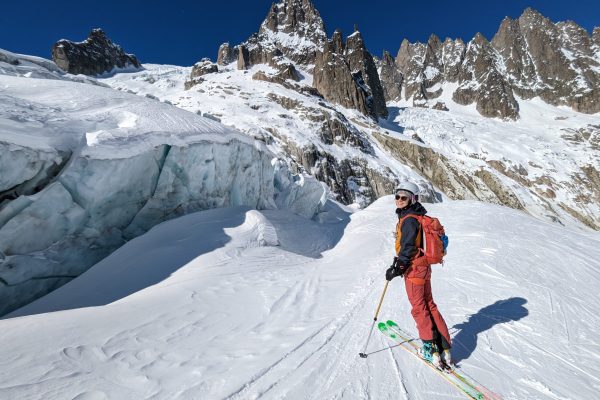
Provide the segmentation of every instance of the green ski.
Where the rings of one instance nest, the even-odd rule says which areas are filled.
[[[412,354],[435,371],[447,381],[458,389],[469,398],[477,400],[498,400],[501,398],[472,380],[457,372],[455,368],[451,368],[443,370],[439,369],[429,362],[422,358],[419,354],[420,344],[420,340],[412,337],[398,326],[394,321],[388,320],[386,324],[382,322],[378,324],[378,329],[383,333],[398,343],[400,347]]]

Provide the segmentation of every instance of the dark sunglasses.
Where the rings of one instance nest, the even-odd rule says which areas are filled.
[[[395,199],[398,200],[405,201],[409,199],[409,197],[407,196],[402,196],[397,194],[396,196],[395,194]]]

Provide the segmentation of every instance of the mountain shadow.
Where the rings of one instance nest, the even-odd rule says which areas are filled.
[[[379,119],[379,123],[383,128],[403,134],[405,129],[405,128],[394,121],[399,116],[400,112],[404,110],[407,107],[393,107],[391,106],[387,108],[388,110],[388,117],[385,119]]]
[[[520,296],[498,301],[479,310],[477,313],[470,315],[466,322],[453,326],[460,331],[453,339],[453,344],[452,357],[454,362],[457,363],[465,359],[469,358],[477,346],[478,335],[490,329],[495,325],[512,321],[516,321],[525,317],[530,313],[524,306],[528,301]]]

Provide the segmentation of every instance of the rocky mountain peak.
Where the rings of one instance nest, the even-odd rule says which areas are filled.
[[[335,30],[332,39],[327,41],[322,52],[318,52],[314,70],[314,86],[327,100],[350,108],[354,108],[377,119],[382,116],[387,116],[387,109],[383,90],[373,57],[366,49],[361,34],[357,31],[348,37],[344,46],[341,31]]]
[[[342,55],[344,51],[344,44],[343,40],[342,33],[338,28],[337,30],[335,30],[332,37],[333,51],[334,52],[338,54]]]
[[[345,58],[359,87],[367,91],[367,97],[370,110],[370,114],[377,118],[380,117],[387,117],[388,113],[384,93],[376,66],[373,57],[367,50],[362,35],[357,29],[347,38],[344,53]]]
[[[351,70],[343,55],[343,45],[340,31],[336,31],[331,40],[326,41],[323,50],[317,53],[315,65],[313,73],[314,77],[313,82],[314,86],[323,96],[327,100],[341,105],[348,108],[353,108],[358,110],[365,114],[369,113],[366,93],[357,85]]]
[[[537,12],[528,9],[519,18],[519,30],[524,39],[522,51],[526,52],[531,59],[535,70],[536,84],[529,89],[534,95],[538,95],[546,102],[557,105],[568,105],[579,111],[586,112],[600,112],[600,94],[597,89],[600,82],[600,76],[596,68],[598,61],[589,58],[593,53],[589,36],[586,31],[573,22],[554,23]]]
[[[312,41],[318,45],[322,45],[326,39],[325,29],[323,21],[318,12],[310,0],[283,0],[279,3],[274,3],[259,30],[259,34],[265,34],[269,31],[274,33],[281,32],[306,38]]]
[[[366,50],[365,49],[365,45],[362,36],[361,32],[357,30],[355,30],[351,35],[347,37],[347,48],[353,49],[351,51],[357,50],[362,51]]]
[[[515,44],[514,41],[515,37],[521,35],[520,32],[519,22],[516,20],[509,17],[505,17],[502,21],[497,32],[493,38],[492,43],[495,48],[502,48],[509,47]]]
[[[592,39],[585,29],[573,21],[567,21],[563,22],[560,22],[556,24],[560,34],[560,41],[564,48],[576,53],[575,56],[593,56],[591,47],[592,43]]]
[[[67,72],[74,74],[95,75],[104,73],[110,71],[115,68],[141,68],[141,65],[135,56],[131,54],[126,54],[121,47],[110,40],[102,29],[96,28],[91,31],[87,39],[81,42],[75,42],[64,39],[62,39],[55,43],[52,49],[52,57],[54,62],[62,69]]]
[[[412,58],[415,55],[414,48],[411,44],[407,39],[403,39],[399,50],[396,59],[396,63],[400,71],[404,74],[406,74],[406,69]]]
[[[453,40],[449,38],[446,38],[442,46],[442,60],[443,72],[445,79],[449,82],[456,82],[460,69],[466,48],[465,44],[460,38]]]
[[[506,81],[502,73],[502,66],[501,57],[491,44],[481,33],[477,33],[473,39],[468,43],[461,69],[458,76],[459,86],[453,94],[453,99],[456,103],[467,105],[475,102],[477,111],[483,116],[507,119],[517,119],[519,107],[514,97],[512,90]]]
[[[313,85],[324,98],[347,107],[354,108],[374,117],[387,116],[384,94],[373,58],[367,50],[360,32],[356,31],[344,43],[340,30],[334,32],[331,41],[327,39],[324,24],[318,12],[310,0],[283,0],[272,5],[257,34],[252,34],[246,42],[232,48],[226,42],[219,48],[217,64],[223,65],[237,61],[238,69],[246,69],[253,65],[267,64],[279,71],[269,78],[263,71],[252,78],[285,84],[288,79],[299,80],[296,67],[313,74]]]
[[[432,33],[429,38],[427,44],[430,49],[434,52],[439,52],[437,51],[441,50],[442,43],[439,38],[436,34]]]
[[[396,65],[394,57],[387,51],[384,51],[380,64],[381,66],[379,74],[384,93],[385,101],[391,101],[400,99],[403,80],[402,74]]]
[[[535,91],[532,90],[538,80],[534,63],[529,52],[527,50],[527,44],[521,30],[519,21],[506,17],[502,22],[497,32],[492,40],[491,44],[502,57],[507,73],[507,78],[510,83],[517,94],[524,98],[530,98],[535,96]]]
[[[93,41],[101,42],[105,42],[107,43],[111,42],[104,31],[100,28],[95,28],[93,29],[92,29],[88,36],[88,40]]]
[[[423,62],[426,65],[430,66],[428,73],[426,77],[428,81],[439,81],[442,77],[441,73],[442,67],[441,61],[442,55],[442,43],[436,34],[431,34],[428,40],[425,54]],[[434,71],[435,68],[438,71]]]
[[[530,7],[527,7],[519,18],[520,24],[524,26],[529,25],[527,26],[533,27],[537,24],[545,25],[553,23],[551,21],[536,10]]]
[[[237,49],[233,49],[227,41],[221,45],[218,51],[217,62],[218,65],[226,65],[236,61],[237,57]]]
[[[479,32],[477,32],[471,42],[473,45],[478,46],[485,47],[489,45],[490,43],[484,35]]]
[[[309,69],[315,63],[316,53],[323,48],[327,38],[323,21],[318,12],[310,0],[282,0],[278,3],[273,3],[265,19],[262,23],[257,33],[253,33],[248,40],[235,47],[231,48],[225,42],[220,48],[218,54],[218,64],[223,65],[237,61],[244,68],[258,64],[268,64],[276,68],[286,58]],[[289,70],[289,63],[284,61],[285,65],[281,68]],[[239,62],[242,57],[244,62]]]
[[[307,28],[318,28],[324,32],[325,30],[323,22],[318,11],[310,0],[283,0],[277,3],[272,4],[271,8],[260,29],[259,33],[261,33],[266,29],[276,32],[294,33],[303,34],[307,37],[316,32],[307,31]]]

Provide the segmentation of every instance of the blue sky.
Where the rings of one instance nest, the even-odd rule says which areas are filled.
[[[102,27],[113,41],[121,45],[127,52],[136,54],[141,62],[183,65],[191,65],[203,57],[215,59],[219,45],[226,41],[237,44],[247,39],[250,34],[257,31],[271,4],[272,0],[228,0],[224,1],[152,0],[93,1],[83,0],[34,0],[23,3],[17,1],[5,2],[0,7],[0,47],[14,52],[51,58],[50,49],[57,40],[63,38],[78,41],[84,40],[92,28]],[[379,57],[385,49],[396,55],[402,39],[407,38],[411,41],[426,41],[432,32],[444,39],[447,35],[453,38],[460,37],[467,41],[479,31],[490,40],[505,16],[517,18],[527,6],[532,6],[553,21],[573,20],[591,32],[594,26],[600,26],[600,0],[561,1],[551,0],[460,1],[342,0],[313,0],[315,5],[323,17],[329,37],[337,27],[347,36],[352,33],[354,23],[358,24],[369,50]]]

